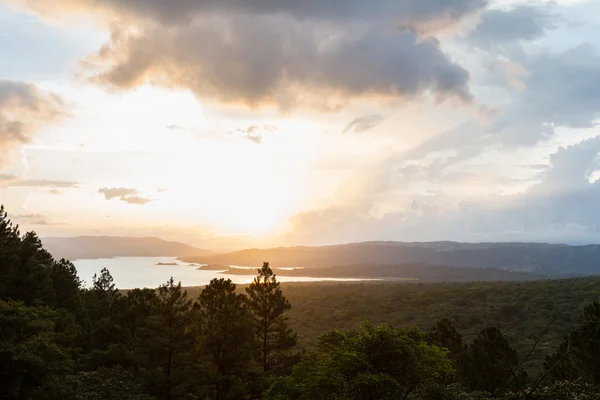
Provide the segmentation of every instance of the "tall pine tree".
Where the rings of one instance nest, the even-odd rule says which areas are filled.
[[[150,385],[159,397],[168,400],[183,398],[190,388],[191,381],[188,377],[193,375],[192,366],[195,343],[195,335],[191,321],[192,315],[192,300],[188,298],[187,291],[183,290],[180,282],[176,285],[172,277],[166,284],[160,286],[158,290],[158,309],[156,314],[150,318],[150,332],[148,366],[151,373],[145,377],[152,380]]]
[[[207,357],[208,369],[207,373],[208,383],[211,388],[211,398],[219,400],[235,400],[244,398],[248,395],[252,381],[250,373],[254,350],[254,344],[251,318],[245,308],[244,296],[236,293],[236,285],[229,279],[214,279],[202,291],[198,299],[199,314],[202,327],[202,336],[200,346],[203,355]]]
[[[493,397],[503,392],[509,385],[512,379],[509,370],[518,364],[518,357],[516,352],[510,345],[499,329],[495,327],[489,327],[481,330],[479,334],[468,347],[467,351],[465,368],[467,368],[465,375],[467,386],[472,390],[482,390],[490,393]]]
[[[579,379],[585,382],[593,385],[595,390],[600,390],[600,302],[595,301],[585,306],[583,313],[579,318],[579,322],[565,338],[558,348],[555,353],[547,357],[545,363],[545,369],[551,373],[551,377],[556,380],[572,380]]]
[[[248,308],[254,319],[255,334],[259,343],[260,351],[260,359],[262,370],[266,373],[281,373],[291,366],[296,357],[293,351],[297,341],[296,335],[288,327],[284,313],[292,308],[289,301],[285,298],[275,275],[267,262],[258,271],[258,275],[250,285],[246,288]]]
[[[120,316],[124,307],[123,296],[116,287],[109,271],[104,267],[99,276],[94,274],[92,287],[85,291],[84,297],[85,309],[85,315],[82,325],[83,330],[80,339],[84,355],[81,367],[86,370],[92,370],[102,367],[110,367],[118,363],[121,358],[121,354],[118,345],[121,341],[123,336],[119,323]]]

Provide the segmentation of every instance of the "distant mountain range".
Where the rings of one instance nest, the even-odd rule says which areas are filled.
[[[273,267],[289,267],[316,268],[363,265],[380,265],[425,264],[436,266],[500,269],[507,271],[526,272],[544,276],[571,276],[600,274],[600,245],[576,246],[529,243],[478,243],[435,242],[423,243],[384,242],[365,242],[340,245],[316,247],[295,247],[264,249],[248,249],[225,254],[211,255],[207,254],[181,257],[184,261],[192,263],[253,266],[259,266],[265,261],[269,261]]]
[[[260,266],[267,260],[274,268],[327,268],[326,272],[310,270],[312,276],[377,276],[386,277],[399,276],[425,278],[414,274],[416,267],[427,271],[420,272],[428,276],[442,274],[441,269],[450,267],[478,269],[476,275],[482,277],[482,270],[489,269],[490,274],[501,279],[510,277],[494,270],[522,273],[510,276],[514,279],[526,279],[530,277],[562,277],[600,274],[600,245],[575,246],[531,243],[473,243],[439,242],[410,243],[398,242],[369,242],[317,247],[304,246],[263,249],[249,249],[222,254],[218,254],[181,243],[150,237],[142,238],[98,236],[81,236],[64,238],[49,237],[42,239],[43,245],[55,258],[80,259],[122,257],[156,257],[173,256],[189,263],[223,265]],[[468,271],[452,271],[462,277]],[[286,273],[284,275],[296,275],[299,271]]]
[[[69,260],[120,257],[161,257],[165,256],[180,257],[195,255],[196,256],[213,256],[214,253],[201,249],[195,248],[179,242],[167,241],[158,238],[150,237],[139,238],[129,237],[87,236],[81,236],[77,237],[50,237],[42,238],[43,246],[56,258],[65,258]]]

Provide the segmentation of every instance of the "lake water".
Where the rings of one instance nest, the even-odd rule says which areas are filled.
[[[115,258],[93,259],[83,259],[73,261],[80,279],[84,281],[86,286],[91,285],[94,274],[99,274],[103,268],[107,268],[113,277],[117,287],[121,289],[144,288],[155,288],[164,283],[172,277],[177,282],[181,281],[182,286],[206,286],[213,278],[228,278],[237,284],[246,284],[252,282],[254,276],[233,275],[223,274],[218,271],[211,271],[197,270],[198,266],[192,266],[186,263],[179,261],[172,257],[117,257]],[[359,279],[352,279],[293,277],[277,276],[278,281],[283,282],[347,281],[356,281]],[[160,263],[175,263],[180,265],[156,265]],[[259,269],[254,267],[241,267],[246,268]]]

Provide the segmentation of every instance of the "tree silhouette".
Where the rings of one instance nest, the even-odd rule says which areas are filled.
[[[259,342],[261,367],[264,372],[271,372],[278,373],[286,370],[296,355],[291,352],[296,345],[297,340],[296,335],[288,328],[284,313],[292,308],[290,303],[284,296],[279,283],[269,264],[265,262],[262,268],[258,270],[258,275],[250,285],[246,288],[248,308],[253,317],[255,334]]]
[[[518,355],[497,327],[489,327],[482,330],[469,346],[467,351],[465,376],[467,384],[471,390],[482,390],[490,393],[493,397],[500,393],[507,388],[509,381],[512,377],[510,369],[518,364]]]
[[[252,321],[246,309],[244,296],[236,293],[236,285],[229,279],[214,279],[201,292],[198,299],[199,315],[201,323],[201,351],[208,359],[208,378],[209,384],[212,388],[212,397],[218,400],[231,400],[243,398],[248,391],[249,383],[248,375],[250,371],[255,349],[252,328]]]
[[[554,366],[556,367],[551,371],[551,375],[556,379],[569,380],[581,378],[586,382],[592,384],[596,389],[600,388],[600,302],[595,301],[585,306],[585,307],[577,325],[573,329],[565,338],[557,350],[556,353],[546,358],[545,367],[548,372]],[[556,365],[557,361],[562,361],[560,364]]]

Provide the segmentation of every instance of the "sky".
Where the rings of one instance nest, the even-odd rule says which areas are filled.
[[[41,237],[88,235],[155,236],[212,249],[329,244],[377,240],[418,241],[528,241],[575,244],[600,243],[600,4],[594,0],[371,0],[0,0],[0,200],[22,231],[35,230]]]

